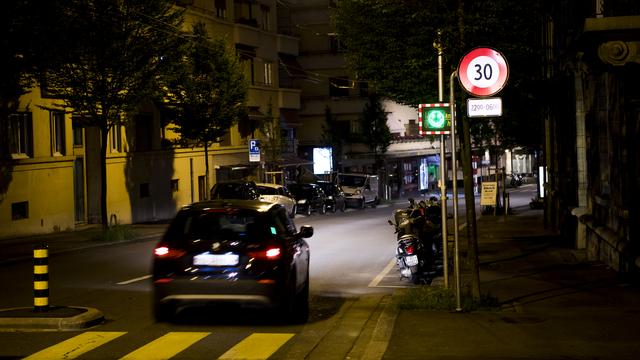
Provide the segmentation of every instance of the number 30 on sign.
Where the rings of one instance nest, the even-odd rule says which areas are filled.
[[[508,76],[508,66],[506,60],[502,54],[496,50],[491,48],[475,48],[468,53],[460,60],[458,75],[462,87],[468,92],[473,95],[482,97],[494,95],[502,89],[506,83]]]

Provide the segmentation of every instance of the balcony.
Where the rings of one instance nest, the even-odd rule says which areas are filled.
[[[234,43],[239,44],[247,45],[253,47],[258,47],[260,44],[260,33],[257,27],[257,21],[255,27],[251,25],[241,23],[236,20],[236,24],[234,27]],[[256,20],[254,19],[248,19],[251,20]]]

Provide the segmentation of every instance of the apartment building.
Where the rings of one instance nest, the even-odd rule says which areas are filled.
[[[80,226],[100,222],[100,177],[99,162],[100,138],[98,129],[86,127],[72,115],[43,109],[56,100],[47,96],[46,91],[35,88],[21,98],[18,111],[10,116],[12,163],[0,181],[0,237],[72,230]],[[168,122],[153,104],[141,104],[132,124],[126,127],[114,127],[109,136],[107,154],[107,205],[109,222],[122,224],[169,219],[183,205],[203,199],[207,195],[204,153],[202,148],[181,148],[172,146],[169,140],[176,136],[169,129]],[[211,37],[224,37],[240,56],[250,83],[248,101],[250,119],[258,120],[266,116],[280,119],[281,133],[285,146],[276,162],[283,168],[295,165],[298,160],[295,156],[295,127],[299,125],[300,89],[295,88],[296,77],[300,70],[295,58],[298,54],[299,38],[278,31],[279,0],[178,0],[175,5],[185,7],[185,27],[197,21],[204,22]],[[220,144],[216,144],[208,151],[211,182],[251,176],[262,163],[249,163],[248,140],[254,138],[266,140],[265,135],[258,132],[243,137],[235,125]]]
[[[374,156],[359,137],[362,132],[361,115],[370,92],[369,84],[366,79],[359,79],[350,73],[344,55],[347,50],[341,43],[331,23],[332,0],[288,0],[286,7],[289,15],[287,19],[296,35],[300,38],[300,53],[298,60],[306,72],[306,79],[300,83],[302,91],[300,118],[304,126],[298,129],[299,151],[302,156],[311,158],[313,148],[327,146],[326,137],[327,126],[326,119],[327,108],[335,119],[331,132],[342,136],[341,149],[334,149],[334,171],[357,172],[374,172]],[[385,182],[395,195],[418,188],[420,168],[424,170],[430,166],[432,175],[437,177],[439,165],[439,139],[419,137],[417,107],[404,106],[391,101],[384,101],[384,107],[388,114],[388,124],[394,138],[385,155]]]

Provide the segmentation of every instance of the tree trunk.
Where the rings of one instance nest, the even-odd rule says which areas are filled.
[[[474,299],[480,299],[480,294],[479,261],[478,254],[477,229],[476,219],[474,185],[473,180],[471,151],[470,140],[470,132],[469,119],[465,116],[463,119],[463,133],[462,162],[464,178],[465,201],[468,247],[467,260],[471,273],[471,291]]]
[[[210,178],[209,171],[208,150],[208,144],[206,141],[204,144],[205,170],[205,191],[204,198],[209,200],[210,196]]]
[[[480,296],[479,266],[475,208],[475,197],[473,191],[473,178],[471,161],[470,128],[468,118],[463,116],[462,147],[461,155],[465,193],[465,201],[467,230],[468,248],[467,261],[471,271],[471,289],[473,298],[477,300]],[[464,0],[459,0],[457,12],[458,18],[458,28],[460,35],[460,43],[464,49],[465,44],[465,25]]]
[[[106,155],[108,143],[108,139],[109,127],[100,127],[100,135],[101,139],[100,150],[100,164],[101,198],[101,222],[105,231],[109,226],[108,218],[107,201],[107,178],[106,159]]]

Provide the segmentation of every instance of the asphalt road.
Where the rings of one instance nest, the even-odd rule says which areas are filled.
[[[349,325],[361,329],[368,315],[375,310],[382,298],[395,288],[409,285],[399,279],[395,268],[390,267],[395,248],[393,229],[387,223],[393,207],[381,206],[362,210],[350,209],[343,213],[306,216],[298,215],[295,220],[298,226],[305,224],[313,225],[316,233],[308,240],[311,251],[311,313],[309,323],[303,326],[280,325],[262,317],[262,311],[227,312],[214,309],[192,309],[184,311],[175,323],[155,323],[151,311],[151,284],[149,278],[152,249],[157,239],[83,250],[51,256],[49,268],[50,305],[92,307],[103,312],[107,321],[87,331],[73,332],[0,332],[0,358],[21,358],[33,354],[41,354],[43,358],[79,356],[88,359],[120,358],[128,354],[132,357],[145,358],[151,356],[176,354],[176,358],[234,358],[247,351],[263,351],[257,357],[268,355],[272,358],[295,358],[313,353],[315,358],[323,358],[324,352],[351,351],[358,333],[350,338],[339,335],[344,326],[339,323],[347,318]],[[0,282],[3,286],[0,308],[24,307],[32,303],[32,265],[30,260],[2,265],[0,269]]]

